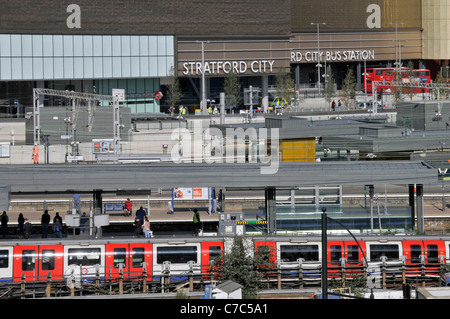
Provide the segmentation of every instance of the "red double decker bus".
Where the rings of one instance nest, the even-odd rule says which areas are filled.
[[[395,68],[367,68],[364,77],[364,84],[365,92],[371,94],[373,87],[373,82],[378,82],[377,89],[377,93],[381,92],[388,93],[393,91],[392,83],[394,79],[395,75]],[[430,70],[426,69],[419,69],[411,70],[407,68],[401,68],[401,83],[404,84],[412,83],[417,85],[413,89],[413,93],[428,93],[429,89],[426,87],[428,83],[431,83]]]

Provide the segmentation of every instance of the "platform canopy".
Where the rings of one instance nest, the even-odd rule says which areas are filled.
[[[287,187],[341,185],[411,184],[434,184],[438,182],[438,170],[425,162],[417,161],[362,161],[358,162],[325,162],[303,163],[280,163],[275,173],[271,174],[263,174],[261,169],[270,167],[259,164],[123,164],[107,164],[15,165],[0,166],[0,186],[7,186],[12,194],[34,192],[38,193],[53,192],[57,193],[72,192],[90,192],[94,190],[110,191],[149,190],[157,188],[190,187],[254,188],[269,187]]]

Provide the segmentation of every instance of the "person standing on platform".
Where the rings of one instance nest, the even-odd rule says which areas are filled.
[[[135,221],[133,225],[135,234],[137,237],[141,237],[140,236],[142,232],[142,228],[143,222],[139,220],[138,216],[137,218],[136,216]]]
[[[24,238],[26,239],[30,238],[32,231],[32,224],[27,220],[29,219],[25,218],[24,229]]]
[[[33,164],[39,164],[39,149],[37,145],[34,145],[33,151],[32,154]]]
[[[3,236],[3,238],[6,238],[6,233],[7,235],[8,230],[7,226],[9,221],[9,218],[5,210],[4,212],[3,210],[3,214],[1,216],[1,228]]]
[[[23,237],[24,225],[25,219],[22,213],[20,213],[18,219],[18,225],[19,239],[22,235]]]
[[[136,217],[142,222],[144,222],[144,218],[147,214],[145,210],[144,210],[142,206],[136,211]]]
[[[48,228],[50,221],[50,215],[48,214],[48,210],[45,210],[44,213],[41,218],[42,236],[42,238],[47,238],[48,232]]]
[[[194,229],[194,234],[196,237],[199,233],[200,228],[200,224],[201,220],[200,219],[200,215],[197,209],[194,209],[193,221]]]

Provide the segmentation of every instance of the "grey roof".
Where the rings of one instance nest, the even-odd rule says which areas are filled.
[[[291,163],[281,162],[278,167],[272,166],[276,171],[272,174],[265,174],[262,168],[268,169],[269,165],[253,164],[174,164],[170,163],[148,164],[86,164],[72,165],[68,164],[52,165],[8,165],[0,166],[0,186],[5,185],[10,187],[12,193],[25,192],[87,192],[97,189],[108,191],[135,190],[148,190],[158,188],[189,187],[240,187],[244,188],[261,187],[289,187],[339,185],[398,184],[435,184],[438,180],[438,171],[425,162],[417,161],[361,161],[359,162],[329,162]]]
[[[242,285],[230,280],[229,280],[217,286],[216,287],[213,291],[214,292],[217,290],[219,290],[226,293],[231,293],[237,290],[242,288]]]

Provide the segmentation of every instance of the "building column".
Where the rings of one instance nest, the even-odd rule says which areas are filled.
[[[416,187],[416,192],[417,198],[416,196],[417,204],[417,229],[420,233],[424,233],[424,208],[423,189],[423,185],[421,184],[417,184]]]
[[[415,200],[414,195],[415,193],[414,188],[414,184],[409,184],[409,204],[411,211],[411,231],[414,231],[415,227]]]
[[[356,89],[357,91],[361,91],[362,89],[362,71],[361,64],[360,61],[357,65],[357,85]]]
[[[262,78],[262,104],[264,113],[267,113],[268,111],[269,103],[268,84],[268,75],[263,75]]]
[[[267,228],[268,230],[268,234],[273,234],[275,233],[276,223],[276,191],[275,187],[266,187],[265,192],[265,201],[266,215],[266,219],[268,222]]]

